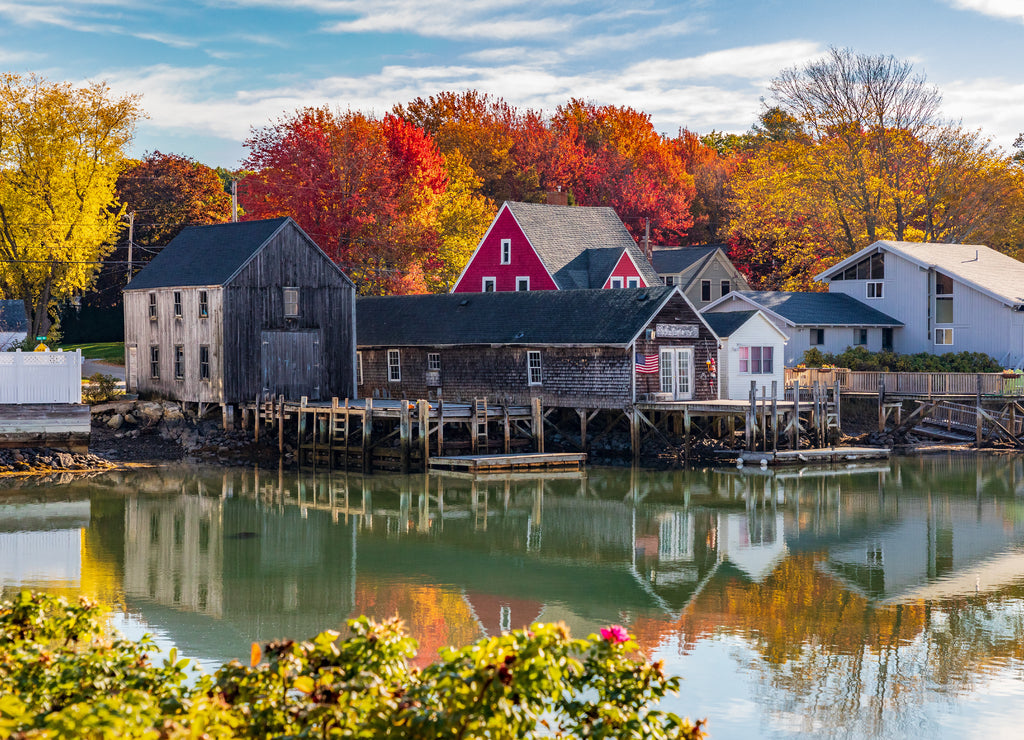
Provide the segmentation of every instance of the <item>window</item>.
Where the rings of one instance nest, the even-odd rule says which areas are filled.
[[[284,307],[284,314],[285,318],[295,318],[299,316],[299,288],[295,287],[283,287]]]
[[[180,380],[184,378],[184,350],[183,345],[175,345],[174,348],[173,362],[174,378]]]
[[[952,324],[954,320],[953,297],[953,282],[951,278],[940,273],[936,273],[935,278],[935,324]],[[940,343],[936,340],[936,344]]]
[[[627,288],[636,288],[640,287],[639,277],[629,277],[627,280]]]
[[[731,291],[731,280],[722,280],[720,283],[721,296],[727,296]]]
[[[618,289],[623,287],[622,277],[612,277],[610,280],[610,288],[614,289]]]
[[[199,348],[199,376],[200,380],[210,381],[210,354],[208,345],[201,345]]]
[[[362,385],[363,381],[362,364],[362,355],[361,351],[357,351],[356,356],[356,386]]]
[[[542,378],[541,353],[538,351],[528,351],[527,355],[528,363],[528,384],[532,386],[542,384]]]
[[[397,382],[401,381],[400,351],[396,349],[390,349],[387,351],[388,377],[389,382]]]
[[[884,283],[880,281],[872,281],[866,283],[866,297],[870,299],[878,299],[883,298],[883,289]]]
[[[882,350],[893,351],[893,328],[882,328]]]
[[[739,363],[739,372],[745,374],[773,374],[773,347],[769,346],[752,346],[750,347],[740,346],[739,351],[740,356]]]
[[[877,252],[860,260],[856,263],[848,267],[841,273],[835,275],[831,280],[879,280],[884,279],[884,254],[881,252]]]
[[[493,277],[484,277],[482,280],[482,292],[496,292],[496,279]]]
[[[427,370],[439,372],[441,369],[440,353],[427,353]]]
[[[516,291],[529,291],[530,287],[530,277],[516,277]]]
[[[511,260],[511,239],[501,239],[501,248],[500,263],[504,265],[506,264],[510,264]]]
[[[663,281],[666,286],[671,286],[675,284],[676,280],[676,276],[669,275],[663,277]]]
[[[150,348],[150,371],[152,379],[159,379],[160,375],[159,370],[159,347],[153,344]]]
[[[198,298],[198,314],[200,318],[207,318],[209,314],[208,296],[207,291],[199,291]]]
[[[824,329],[820,328],[813,328],[809,330],[810,338],[810,345],[815,346],[819,346],[824,345]]]
[[[711,280],[701,280],[701,301],[708,302],[712,301],[711,292]]]
[[[176,318],[182,318],[182,296],[180,291],[173,291],[173,316]]]
[[[854,345],[864,346],[868,344],[868,330],[865,328],[860,328],[858,329],[854,329]]]
[[[935,330],[935,339],[934,343],[937,345],[953,345],[953,328],[949,328],[937,329]]]
[[[149,319],[155,321],[157,318],[157,297],[155,293],[149,293]]]

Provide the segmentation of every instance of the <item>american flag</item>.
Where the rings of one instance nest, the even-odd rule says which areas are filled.
[[[638,373],[659,373],[659,358],[658,354],[646,355],[637,353],[635,357],[635,371]]]

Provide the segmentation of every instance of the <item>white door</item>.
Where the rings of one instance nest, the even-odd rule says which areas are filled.
[[[660,374],[660,387],[661,393],[671,395],[672,400],[688,400],[692,398],[693,380],[693,348],[662,348],[660,354],[659,370]]]
[[[138,360],[137,345],[129,345],[128,352],[128,375],[127,390],[130,392],[138,392]]]

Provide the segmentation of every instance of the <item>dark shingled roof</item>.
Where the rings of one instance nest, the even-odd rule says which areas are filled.
[[[708,312],[701,315],[706,321],[714,332],[720,338],[726,338],[730,336],[756,314],[757,310],[751,310],[747,311],[715,312]]]
[[[24,307],[24,302],[19,299],[6,299],[0,301],[0,331],[11,332],[27,332],[29,326]]]
[[[561,289],[602,288],[624,249],[629,251],[641,274],[650,285],[662,282],[613,209],[608,207],[561,206],[508,201],[506,204],[541,259]]]
[[[839,293],[761,291],[736,291],[736,294],[743,296],[781,316],[796,325],[817,326],[903,326],[903,323],[877,310],[848,295]]]
[[[710,245],[708,246],[694,246],[674,248],[655,248],[652,253],[652,260],[654,268],[660,275],[682,273],[698,262],[705,260],[721,247],[717,245]]]
[[[357,346],[425,346],[491,344],[538,345],[557,344],[628,344],[650,321],[674,289],[666,286],[611,290],[537,291],[441,294],[358,298],[356,306],[357,324]]]
[[[243,265],[290,219],[286,217],[265,220],[186,227],[156,255],[142,271],[132,279],[126,290],[135,290],[182,286],[222,285]]]

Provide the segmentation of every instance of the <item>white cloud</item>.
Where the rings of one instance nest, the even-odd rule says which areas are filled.
[[[957,81],[943,84],[943,108],[947,115],[963,121],[965,127],[973,129],[979,128],[997,144],[1009,150],[1016,135],[1024,131],[1024,83],[1009,81],[1000,77]]]
[[[1024,22],[1024,3],[1020,0],[948,0],[950,5],[956,9],[973,11],[992,17],[1015,20]]]
[[[820,55],[822,51],[821,45],[815,42],[796,40],[763,45],[725,49],[694,57],[679,59],[652,59],[637,63],[625,70],[624,74],[640,83],[651,83],[690,79],[708,79],[718,77],[733,77],[751,80],[768,80],[784,68],[800,64]]]

